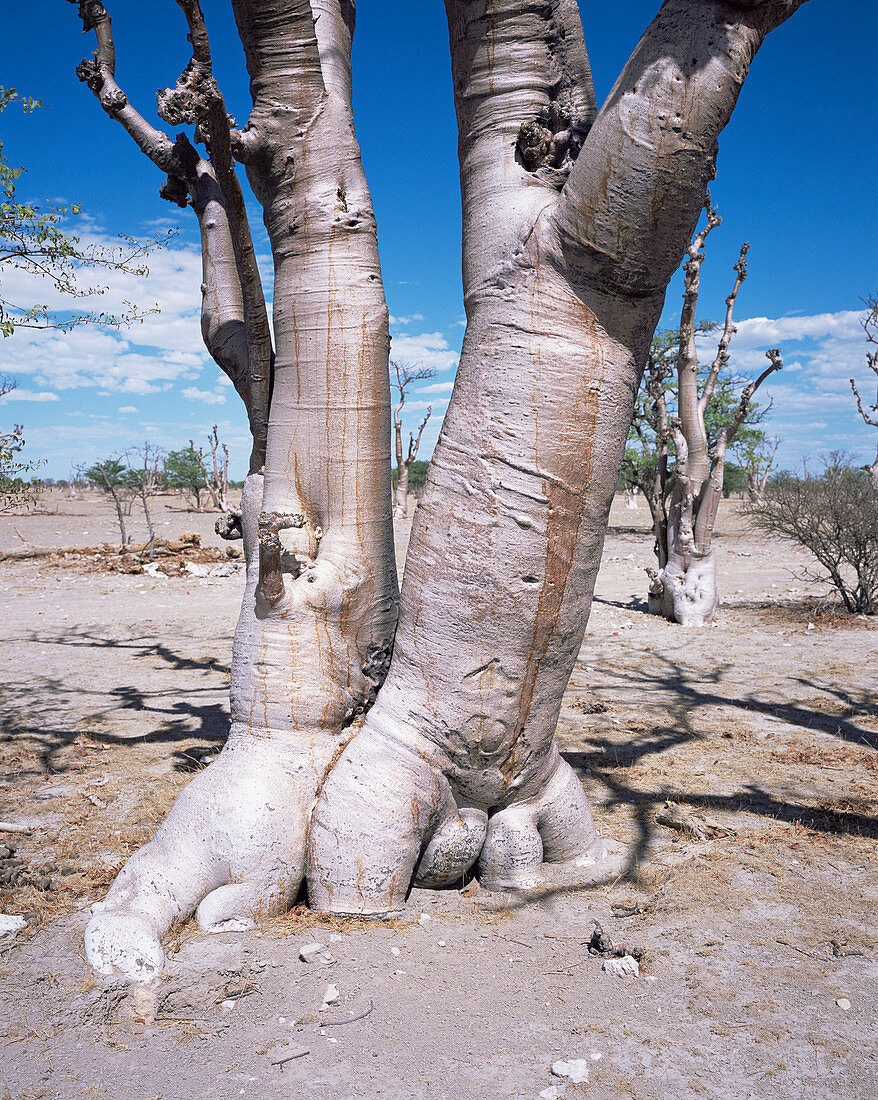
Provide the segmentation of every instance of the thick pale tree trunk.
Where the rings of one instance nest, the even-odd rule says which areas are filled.
[[[195,61],[164,105],[168,120],[201,97],[207,106],[195,120],[210,130],[210,164],[145,125],[114,82],[106,25],[91,23],[103,45],[82,73],[105,107],[194,201],[203,232],[235,266],[205,258],[207,298],[227,303],[205,328],[218,356],[227,352],[258,432],[267,427],[264,480],[256,447],[240,518],[247,558],[247,588],[234,646],[231,736],[220,758],[187,787],[154,840],[129,861],[86,931],[89,956],[96,968],[149,979],[162,969],[161,936],[171,920],[196,908],[205,927],[254,918],[288,904],[300,881],[310,817],[309,892],[320,909],[380,915],[400,911],[413,875],[426,885],[452,882],[476,861],[487,886],[524,888],[538,880],[543,859],[584,865],[603,856],[582,787],[553,742],[561,698],[580,647],[637,384],[669,279],[701,208],[718,136],[764,33],[794,11],[800,0],[737,4],[668,0],[636,49],[602,111],[596,115],[576,0],[448,0],[464,207],[464,286],[468,323],[456,386],[414,527],[391,671],[365,721],[388,664],[396,607],[390,509],[388,335],[371,206],[353,134],[349,58],[354,5],[346,0],[232,0],[251,78],[254,112],[242,132],[225,132],[196,0],[178,0],[189,21]],[[259,301],[233,181],[222,167],[227,143],[244,163],[265,213],[275,264],[273,385],[259,328]],[[268,393],[271,414],[260,422],[259,400]],[[87,21],[102,7],[83,0]],[[201,176],[211,196],[197,200]]]
[[[350,71],[351,13],[336,0],[237,2],[235,11],[250,70],[254,105],[249,124],[237,138],[265,216],[275,262],[274,329],[276,346],[264,475],[254,471],[246,481],[241,512],[248,577],[233,650],[230,736],[220,756],[183,791],[154,840],[130,859],[90,922],[85,938],[89,959],[97,970],[148,980],[162,969],[160,939],[172,921],[197,909],[201,926],[214,927],[278,911],[291,903],[302,879],[308,820],[320,783],[380,686],[389,660],[397,608],[390,497],[388,327],[372,209],[352,125]],[[227,208],[214,193],[217,210],[202,202],[202,234],[222,232]],[[222,268],[231,284],[227,297],[239,296],[229,254],[205,247],[211,266]]]
[[[749,6],[668,2],[649,28],[596,120],[577,5],[571,0],[535,5],[519,0],[447,0],[459,128],[464,227],[464,287],[467,327],[456,383],[413,527],[391,672],[364,727],[332,770],[313,815],[308,889],[312,906],[336,912],[383,914],[401,911],[410,880],[437,885],[458,879],[478,858],[481,882],[490,887],[526,887],[538,881],[542,860],[588,863],[603,855],[581,784],[553,742],[561,698],[581,645],[636,390],[670,275],[696,221],[712,169],[717,135],[731,113],[742,80],[765,31],[797,5]]]

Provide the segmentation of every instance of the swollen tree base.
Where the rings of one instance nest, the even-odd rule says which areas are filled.
[[[651,581],[648,594],[648,609],[650,614],[658,615],[686,627],[700,627],[709,625],[713,619],[718,603],[717,572],[715,551],[711,551],[688,562],[682,562],[672,557],[661,570],[649,570]]]

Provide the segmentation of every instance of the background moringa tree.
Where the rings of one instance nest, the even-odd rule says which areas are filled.
[[[107,109],[172,178],[171,192],[192,202],[201,222],[205,257],[205,335],[216,358],[225,356],[249,407],[256,443],[241,516],[249,574],[232,660],[232,732],[223,753],[185,789],[153,841],[129,860],[86,930],[88,955],[96,968],[148,979],[162,967],[161,936],[173,919],[194,909],[207,927],[285,906],[299,887],[308,840],[310,901],[321,910],[383,914],[400,911],[413,873],[423,883],[450,882],[479,857],[482,881],[496,887],[533,883],[543,858],[580,863],[602,855],[581,785],[553,743],[561,697],[581,643],[635,392],[667,284],[698,218],[718,139],[763,36],[795,11],[801,0],[728,3],[667,0],[639,43],[600,113],[596,109],[578,9],[573,0],[448,0],[448,10],[462,170],[466,331],[458,378],[412,534],[393,658],[386,681],[396,609],[390,500],[388,338],[372,214],[351,122],[350,51],[354,5],[346,0],[232,0],[255,99],[248,125],[232,132],[210,69],[207,41],[197,3],[178,0],[189,21],[194,61],[159,105],[166,119],[197,122],[204,158],[182,137],[173,142],[135,112],[116,84],[109,23],[102,5],[84,0],[79,7],[100,48],[80,70]],[[263,208],[275,263],[273,371],[256,272],[231,163],[232,154],[243,160]]]
[[[734,286],[726,301],[726,312],[717,352],[702,381],[699,370],[697,336],[714,328],[695,319],[706,238],[721,222],[708,197],[705,204],[706,224],[690,241],[685,262],[684,299],[679,330],[654,339],[647,364],[639,416],[634,417],[635,430],[651,461],[643,461],[643,450],[628,457],[628,466],[643,473],[640,483],[651,509],[659,569],[650,569],[649,611],[685,625],[698,626],[711,622],[718,602],[715,555],[711,536],[724,486],[726,454],[736,440],[749,445],[764,440],[764,434],[751,424],[760,418],[753,405],[752,397],[763,381],[782,366],[778,349],[766,352],[771,365],[736,394],[733,379],[724,373],[729,359],[728,348],[735,329],[732,318],[736,297],[747,274],[746,257],[749,245],[741,247]]]
[[[869,369],[878,376],[878,351],[870,350],[878,345],[878,296],[872,295],[865,299],[866,313],[863,319],[863,326],[870,349],[866,353],[866,362]],[[878,428],[878,395],[874,404],[865,408],[854,378],[849,382],[856,399],[858,410],[866,424]],[[873,483],[878,489],[878,453],[875,460],[868,468]]]
[[[424,417],[420,423],[416,435],[410,431],[407,452],[404,448],[402,411],[404,407],[407,395],[406,391],[412,382],[431,378],[435,376],[435,369],[419,367],[391,360],[390,366],[396,377],[395,387],[398,391],[399,397],[393,409],[394,438],[397,473],[394,495],[394,515],[402,518],[407,515],[410,469],[416,459],[423,431],[431,416],[432,407],[428,406]]]

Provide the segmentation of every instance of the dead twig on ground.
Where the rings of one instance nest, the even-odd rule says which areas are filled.
[[[354,1017],[347,1020],[324,1022],[326,1023],[321,1024],[322,1027],[333,1026],[343,1026],[357,1021],[363,1019],[371,1014],[374,1009],[374,1001],[370,999],[370,1006],[368,1010]]]
[[[283,1066],[286,1062],[300,1058],[310,1054],[310,1048],[303,1048],[278,1059],[272,1060],[271,1065],[278,1066]]]

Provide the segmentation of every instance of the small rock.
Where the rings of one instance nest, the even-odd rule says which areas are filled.
[[[329,943],[335,943],[342,942],[344,938],[341,934],[337,933],[331,933],[329,939]]]
[[[429,914],[422,913],[418,920],[418,925],[425,925],[429,923],[432,919]]]
[[[445,947],[447,943],[443,940],[439,940],[438,942],[437,940],[437,946],[441,947]]]
[[[572,1059],[567,1061],[557,1061],[551,1065],[551,1071],[554,1076],[561,1077],[565,1077],[572,1083],[582,1083],[588,1081],[589,1071],[588,1059]]]
[[[557,1100],[564,1095],[566,1086],[550,1086],[539,1093],[540,1100]]]
[[[300,947],[299,956],[302,961],[309,963],[334,963],[336,960],[323,943],[316,942],[316,943],[307,944]]]
[[[0,936],[13,935],[27,927],[27,922],[22,916],[0,914]]]
[[[235,999],[225,999],[221,1004],[221,1009],[226,1012],[231,1012],[235,1009],[237,1002]]]
[[[399,947],[391,947],[391,954],[395,957],[399,957],[401,953]]]
[[[323,1009],[337,1002],[340,996],[338,988],[334,983],[327,986],[327,987],[323,1000]]]
[[[851,1003],[849,999],[845,998],[838,998],[835,1003],[838,1007],[844,1011],[849,1011],[851,1008]]]
[[[639,965],[636,959],[629,955],[626,955],[620,958],[611,958],[604,961],[602,968],[606,973],[622,977],[638,978],[639,974]]]

